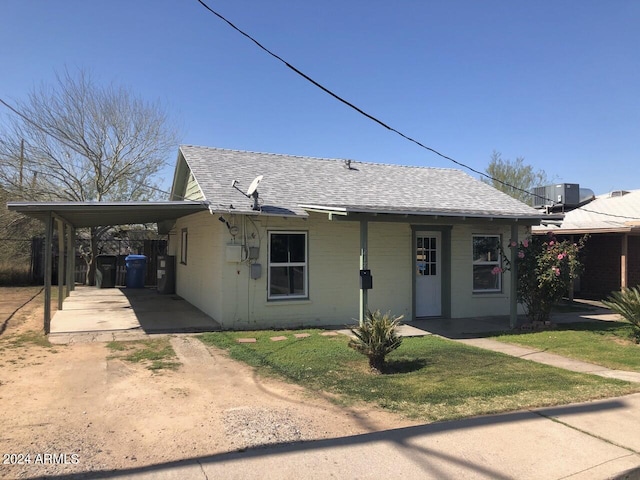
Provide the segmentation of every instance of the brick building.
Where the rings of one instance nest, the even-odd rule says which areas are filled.
[[[560,224],[549,224],[533,228],[533,234],[545,234],[550,230],[560,237],[576,240],[585,234],[590,234],[582,254],[582,261],[584,265],[584,273],[575,285],[575,294],[585,298],[604,299],[611,293],[624,287],[632,287],[640,285],[640,189],[631,191],[616,191],[598,196],[590,202],[566,213],[564,218]]]

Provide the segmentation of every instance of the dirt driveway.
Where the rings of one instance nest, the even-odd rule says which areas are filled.
[[[0,478],[22,478],[138,467],[250,448],[265,444],[337,437],[406,426],[414,423],[386,412],[369,407],[355,408],[338,407],[327,399],[285,382],[257,377],[251,368],[230,359],[223,352],[205,346],[192,336],[171,336],[171,343],[182,364],[176,371],[164,370],[155,374],[144,366],[113,358],[103,342],[50,347],[38,345],[42,314],[42,293],[26,304],[6,321],[13,311],[9,305],[21,306],[40,289],[0,289],[0,325],[6,325],[0,337],[0,416],[2,423],[0,434]]]

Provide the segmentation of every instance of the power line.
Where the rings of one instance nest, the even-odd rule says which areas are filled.
[[[78,153],[83,154],[78,149],[68,144],[68,142],[56,135],[54,135],[50,130],[46,129],[11,105],[0,98],[0,103],[14,113],[20,117],[25,121],[44,133],[50,136],[64,145],[66,145],[70,148]]]
[[[317,81],[294,66],[277,54],[265,46],[252,36],[241,29],[221,14],[210,7],[202,0],[197,0],[204,8],[224,22],[240,34],[245,37],[266,53],[309,82],[343,104],[377,124],[422,148],[455,164],[481,176],[515,190],[534,197],[540,198],[546,201],[553,201],[545,197],[515,186],[489,175],[451,157],[444,154],[433,148],[428,146],[388,124],[342,97]],[[632,219],[637,219],[637,217],[628,217],[600,212],[591,212],[623,218]]]
[[[493,177],[485,173],[452,158],[444,154],[433,148],[428,146],[397,129],[389,125],[373,115],[366,112],[362,109],[334,92],[300,70],[266,47],[253,37],[238,27],[222,15],[210,7],[202,0],[197,0],[201,5],[211,13],[226,23],[233,29],[248,39],[265,52],[294,72],[326,93],[345,105],[386,129],[415,144],[422,148],[435,154],[449,161],[470,171],[518,191],[547,200],[546,198],[530,192]]]
[[[515,186],[489,175],[451,157],[444,154],[433,148],[428,146],[377,118],[337,94],[300,70],[266,47],[253,37],[238,27],[221,14],[211,8],[202,0],[197,0],[204,8],[227,24],[233,29],[248,39],[266,53],[312,84],[348,107],[388,130],[426,150],[474,173],[512,189],[553,203],[551,199]],[[78,151],[67,142],[46,129],[1,98],[0,103],[34,127],[65,145],[70,146],[73,150]],[[583,211],[618,218],[635,220],[638,218],[595,211],[582,208]],[[167,191],[150,185],[145,185],[146,188],[162,193],[171,194]],[[184,200],[187,198],[177,195]]]
[[[394,129],[388,126],[374,117],[365,113],[357,107],[353,107],[358,111],[388,129],[397,133],[405,138],[430,151],[461,166],[511,188],[548,201],[552,200],[540,195],[535,194],[519,188],[494,178],[482,172],[480,172],[466,165],[438,152],[430,147],[425,146],[421,143],[408,137]],[[67,143],[44,128],[1,98],[0,103],[27,122],[46,134],[59,141],[64,144]],[[580,207],[582,211],[617,218],[629,220],[638,220],[638,217],[634,217],[596,211]],[[166,194],[171,196],[171,192],[162,189],[151,185],[144,185],[144,188]],[[36,169],[26,168],[30,172],[44,175],[45,172]],[[182,200],[188,200],[187,196],[183,196],[172,193]],[[340,98],[322,86],[322,88],[336,98]],[[350,103],[340,99],[340,101],[350,106]],[[236,27],[225,19],[225,21],[237,29]],[[255,42],[263,48],[258,42]],[[315,84],[318,82],[311,81]],[[242,32],[244,36],[248,36]]]

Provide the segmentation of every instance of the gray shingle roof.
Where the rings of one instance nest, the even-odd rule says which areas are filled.
[[[262,212],[267,214],[298,215],[306,216],[310,206],[340,209],[356,212],[456,215],[460,216],[541,218],[540,212],[459,170],[358,162],[352,162],[349,169],[344,160],[261,153],[184,145],[180,150],[206,198],[214,210],[225,210],[231,207],[239,213],[251,213],[252,201],[231,186],[235,179],[239,188],[245,191],[257,175],[265,176],[258,187]]]

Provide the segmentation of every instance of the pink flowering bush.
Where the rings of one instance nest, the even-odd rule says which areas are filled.
[[[530,239],[526,239],[516,246],[510,241],[507,251],[502,250],[503,262],[507,270],[511,269],[509,247],[517,249],[517,300],[524,305],[528,319],[532,322],[548,322],[553,305],[558,303],[568,293],[573,280],[583,269],[578,257],[579,252],[583,247],[587,237],[583,236],[577,244],[566,240],[559,241],[551,231],[545,236],[534,236]]]

